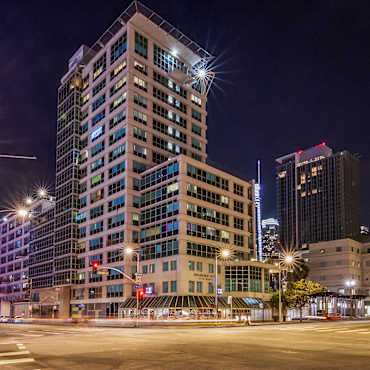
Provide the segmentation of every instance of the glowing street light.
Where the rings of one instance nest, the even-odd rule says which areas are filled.
[[[25,203],[28,205],[31,205],[33,201],[34,200],[30,197],[28,197],[25,199]]]
[[[25,208],[19,208],[17,209],[6,209],[0,210],[0,213],[8,213],[15,214],[16,216],[24,218],[31,215],[31,213]],[[2,218],[3,221],[7,221],[8,220],[7,216],[6,216]]]
[[[37,194],[40,198],[44,198],[47,197],[47,190],[44,188],[40,188],[39,190],[38,188]]]
[[[197,72],[197,78],[201,79],[202,81],[206,76],[206,71],[203,69],[199,69]]]
[[[220,255],[225,258],[230,256],[231,252],[229,249],[225,249],[221,251]]]
[[[290,264],[293,262],[294,257],[290,255],[287,255],[284,260],[285,263]]]
[[[18,209],[16,212],[16,214],[20,217],[24,218],[29,215],[29,213],[27,209],[21,208],[22,209]]]

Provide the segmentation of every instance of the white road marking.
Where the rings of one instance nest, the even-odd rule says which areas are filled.
[[[66,333],[60,332],[56,332],[48,331],[44,331],[41,333],[50,334],[57,335],[64,334]]]
[[[350,330],[338,330],[335,332],[340,333],[345,333],[358,332],[367,331],[367,329],[354,329]]]
[[[8,360],[4,360],[0,361],[0,365],[5,365],[9,364],[22,363],[32,362],[36,361],[32,358],[26,358],[22,359],[18,359]]]
[[[4,352],[0,353],[0,356],[13,356],[29,354],[31,353],[28,351],[14,351],[12,352]]]

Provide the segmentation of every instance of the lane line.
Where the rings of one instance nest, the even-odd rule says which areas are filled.
[[[0,356],[13,356],[29,354],[31,353],[28,351],[14,351],[12,352],[6,352],[0,353]]]
[[[21,359],[5,360],[0,360],[0,365],[5,365],[10,364],[21,363],[34,362],[36,361],[32,358],[23,358],[25,359]]]

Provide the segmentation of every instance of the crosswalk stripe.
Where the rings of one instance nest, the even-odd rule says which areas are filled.
[[[31,353],[28,351],[14,351],[12,352],[4,352],[0,353],[0,356],[15,356],[29,354]]]
[[[22,359],[18,359],[4,360],[0,360],[0,365],[5,365],[9,364],[22,363],[32,362],[36,361],[32,358],[24,358]]]

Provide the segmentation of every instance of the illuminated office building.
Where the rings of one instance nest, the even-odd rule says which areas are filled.
[[[117,271],[109,269],[106,276],[92,273],[92,263],[114,268],[134,277],[136,272],[135,259],[124,255],[122,248],[132,247],[140,252],[140,269],[146,294],[154,296],[214,296],[214,264],[215,250],[228,245],[235,250],[238,267],[226,267],[221,274],[227,274],[220,284],[225,292],[256,295],[268,293],[267,278],[268,270],[259,265],[247,266],[247,260],[254,255],[255,235],[254,228],[253,183],[239,179],[206,164],[206,115],[207,93],[213,78],[213,72],[208,70],[207,62],[213,58],[208,52],[145,6],[135,0],[91,47],[83,46],[70,58],[67,73],[62,77],[58,97],[54,284],[66,291],[70,288],[72,311],[91,316],[116,316],[123,300],[135,294],[134,286]]]
[[[326,144],[326,142],[314,147],[286,155],[277,159],[276,171],[277,203],[278,217],[280,224],[280,238],[282,246],[286,248],[305,248],[311,243],[348,238],[357,239],[360,233],[360,174],[358,157],[346,151],[335,153]]]

